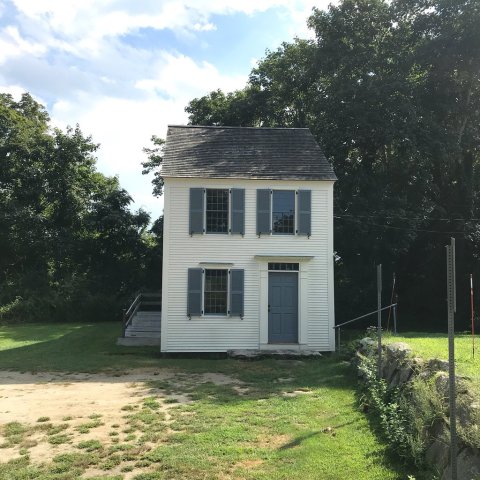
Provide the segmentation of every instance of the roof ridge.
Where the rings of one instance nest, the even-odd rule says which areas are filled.
[[[308,127],[262,127],[240,126],[222,126],[218,125],[214,126],[206,125],[188,125],[170,124],[166,127],[171,128],[194,128],[217,129],[243,129],[266,130],[304,130],[309,131]]]

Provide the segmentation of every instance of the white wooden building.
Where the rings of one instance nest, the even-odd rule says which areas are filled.
[[[336,176],[308,129],[247,128],[233,127],[170,126],[167,135],[162,170],[164,181],[164,227],[161,338],[161,351],[166,352],[219,352],[242,349],[276,349],[330,351],[335,350],[334,321],[333,243],[333,187]]]

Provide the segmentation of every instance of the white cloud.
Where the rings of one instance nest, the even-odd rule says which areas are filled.
[[[98,97],[81,94],[73,101],[59,100],[53,106],[51,113],[54,124],[62,129],[68,124],[79,123],[85,135],[92,134],[93,141],[101,145],[98,154],[100,170],[108,175],[119,175],[122,186],[127,189],[134,199],[136,208],[142,206],[158,215],[163,207],[163,199],[156,199],[151,196],[151,178],[141,176],[141,164],[146,158],[142,151],[142,147],[149,146],[151,134],[165,136],[168,124],[185,124],[188,118],[183,108],[191,99],[215,88],[230,89],[239,88],[245,84],[246,77],[232,77],[223,75],[212,65],[205,62],[197,63],[190,58],[183,55],[174,55],[163,52],[156,64],[151,78],[139,81],[137,87],[143,89],[145,95],[140,99],[129,99],[107,96]],[[168,99],[156,94],[158,90],[166,92]]]
[[[151,178],[141,175],[141,162],[146,158],[141,149],[148,145],[152,134],[165,136],[167,124],[180,124],[188,121],[184,108],[191,99],[218,88],[228,91],[243,87],[248,75],[231,75],[221,71],[217,65],[170,50],[164,45],[149,45],[134,47],[125,41],[125,35],[139,33],[142,29],[169,30],[193,42],[202,42],[201,33],[217,29],[214,16],[241,13],[251,15],[271,9],[288,20],[291,35],[306,36],[306,19],[311,12],[312,0],[144,0],[138,3],[127,0],[11,0],[17,11],[10,9],[8,18],[0,0],[0,21],[5,18],[0,31],[0,90],[16,94],[28,89],[39,101],[45,97],[50,103],[49,108],[53,123],[61,128],[79,123],[85,135],[93,135],[93,141],[102,144],[98,153],[100,170],[109,175],[119,174],[121,183],[135,199],[136,207],[143,206],[157,216],[161,211],[163,200],[151,197]],[[327,2],[317,2],[317,6],[323,6]]]
[[[154,67],[154,77],[138,80],[135,86],[140,89],[153,93],[157,91],[181,101],[187,102],[195,96],[202,95],[211,90],[219,88],[229,91],[240,88],[245,85],[247,79],[247,75],[235,76],[229,76],[221,75],[217,68],[213,65],[205,61],[197,63],[191,58],[184,55],[176,55],[166,52],[162,52],[161,57]]]
[[[41,0],[12,0],[16,7],[23,17],[36,24],[36,35],[46,41],[46,37],[50,37],[49,44],[64,48],[69,51],[74,50],[79,57],[87,50],[90,54],[97,51],[103,38],[116,37],[137,31],[143,28],[151,28],[159,30],[168,29],[179,32],[184,31],[202,31],[215,29],[215,25],[209,20],[212,15],[224,15],[238,13],[252,14],[280,7],[287,11],[291,19],[293,32],[298,34],[306,32],[305,19],[311,11],[312,5],[311,0],[199,0],[191,1],[170,0],[131,2],[124,0]],[[327,2],[323,0],[320,6],[326,6]]]
[[[47,52],[47,47],[42,44],[28,41],[21,37],[17,27],[13,26],[8,26],[0,32],[0,64],[5,62],[7,59],[24,55],[28,55],[39,56]]]

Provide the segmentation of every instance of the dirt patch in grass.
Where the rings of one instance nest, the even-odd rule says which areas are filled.
[[[163,380],[172,377],[173,373],[169,371],[142,370],[114,376],[104,374],[81,374],[0,372],[0,426],[8,425],[14,422],[27,426],[22,438],[17,445],[0,449],[3,462],[19,456],[21,448],[27,446],[31,462],[42,462],[47,461],[60,454],[76,449],[78,443],[90,440],[96,440],[107,446],[115,443],[116,431],[122,431],[128,428],[126,416],[129,412],[121,409],[130,404],[133,411],[138,410],[138,402],[152,395],[153,389],[145,383],[152,379]],[[0,444],[6,444],[5,427],[1,429]],[[169,404],[160,403],[158,409],[165,410],[172,408]],[[186,402],[186,398],[178,396],[175,403]],[[39,418],[48,418],[48,422],[38,422]],[[64,425],[63,431],[58,431],[60,425]]]
[[[102,374],[27,373],[23,372],[0,371],[0,451],[3,462],[19,457],[27,448],[30,461],[34,463],[49,461],[59,455],[73,451],[82,451],[82,445],[99,443],[105,449],[130,440],[133,431],[132,427],[153,422],[155,416],[161,415],[166,426],[171,422],[168,410],[191,402],[190,396],[182,392],[186,384],[201,384],[210,382],[216,385],[241,384],[236,380],[223,374],[211,373],[190,376],[178,375],[169,370],[142,369],[114,375]],[[169,383],[168,391],[162,390],[162,382]],[[126,478],[130,477],[128,472],[123,472]],[[13,429],[15,434],[7,436]],[[109,474],[113,473],[114,468],[109,470]],[[167,427],[165,433],[171,433]]]
[[[284,447],[290,444],[292,440],[291,436],[285,435],[262,435],[256,440],[256,445],[261,448],[276,449]]]

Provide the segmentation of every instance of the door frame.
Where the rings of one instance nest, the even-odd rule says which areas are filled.
[[[268,270],[268,288],[267,301],[269,305],[270,297],[270,274],[280,274],[285,273],[296,274],[297,278],[297,342],[288,342],[289,345],[298,345],[300,338],[300,276],[300,270]],[[275,343],[268,341],[268,345],[274,345],[283,344],[280,342],[275,342]],[[268,324],[270,324],[270,319],[268,314]],[[269,338],[269,332],[267,328],[268,336]],[[267,306],[267,313],[269,314],[268,310]],[[299,263],[297,262],[290,262],[293,263]]]
[[[255,259],[258,263],[259,273],[259,349],[297,349],[307,348],[308,338],[308,295],[309,273],[309,266],[310,260],[316,257],[307,255],[303,256],[261,255],[255,255]],[[293,263],[299,263],[298,278],[298,344],[268,344],[268,277],[269,273],[268,266],[268,262]]]

